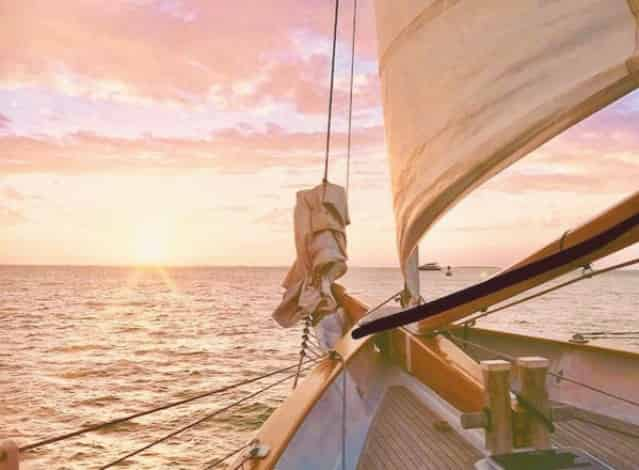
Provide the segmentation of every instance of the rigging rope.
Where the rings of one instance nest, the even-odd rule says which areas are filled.
[[[237,454],[251,445],[253,444],[250,442],[236,449],[222,457],[211,461],[205,464],[204,470],[209,470],[213,469],[223,463],[230,458]]]
[[[580,386],[589,390],[633,406],[639,407],[639,402],[608,392],[604,390],[579,381],[575,379],[554,372],[548,371],[547,374],[558,379]],[[489,353],[490,354],[507,360],[516,363],[517,358],[508,354],[498,351],[451,334],[446,333],[446,336],[455,342],[459,341]]]
[[[578,277],[543,290],[489,311],[483,312],[470,318],[464,320],[459,323],[455,324],[455,326],[472,324],[477,320],[514,306],[539,297],[580,281],[587,279],[615,270],[637,264],[639,264],[639,257],[628,261],[611,266],[606,268],[594,270],[589,270]]]
[[[346,186],[346,196],[348,197],[350,182],[350,169],[351,151],[352,129],[352,117],[353,99],[354,77],[355,48],[356,44],[357,9],[357,0],[354,0],[353,10],[352,31],[351,58],[350,79],[349,100],[348,117],[347,150]]]
[[[295,377],[296,373],[289,375],[258,390],[226,406],[204,416],[196,420],[153,441],[146,445],[128,453],[121,457],[101,467],[100,470],[105,470],[114,466],[130,458],[143,452],[148,449],[173,437],[202,423],[260,394],[290,379]],[[308,370],[308,366],[303,369]]]
[[[630,232],[639,225],[639,211],[622,220],[605,230],[561,251],[551,254],[503,272],[489,279],[436,299],[360,325],[351,332],[351,336],[355,339],[425,319],[435,317],[458,308],[467,308],[487,297],[496,294],[504,295],[511,287],[520,291],[527,290],[524,283],[531,280],[539,280],[545,276],[552,276],[560,269],[575,263],[583,263],[583,258],[594,257],[603,249]]]
[[[394,300],[398,301],[399,297],[405,289],[401,289],[390,296],[381,302],[371,309],[366,312],[366,315],[369,315],[380,309],[382,307],[390,302],[390,301]]]
[[[46,439],[23,446],[19,448],[20,453],[32,450],[45,445],[54,443],[63,440],[74,437],[106,427],[122,423],[130,420],[194,401],[203,398],[217,394],[226,392],[239,387],[253,383],[290,370],[299,366],[296,364],[290,366],[269,372],[260,376],[238,382],[212,390],[201,393],[185,399],[168,403],[151,409],[90,426],[72,432]],[[309,359],[306,363],[316,362],[317,359]]]
[[[334,78],[336,54],[337,31],[339,7],[339,0],[336,0],[335,7],[332,52],[330,78],[328,111],[326,142],[323,183],[328,181],[328,168],[330,149],[331,126],[332,118],[333,93],[334,87]]]

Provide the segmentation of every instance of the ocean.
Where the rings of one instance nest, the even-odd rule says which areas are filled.
[[[292,364],[299,358],[300,329],[281,330],[269,316],[281,297],[280,284],[286,268],[215,267],[147,269],[128,267],[34,267],[0,266],[0,439],[11,438],[22,445],[186,397]],[[480,326],[566,340],[579,331],[639,331],[639,271],[619,271],[589,279],[479,321]],[[257,383],[239,389],[28,452],[23,469],[95,469],[261,387]],[[195,469],[245,443],[291,389],[288,382],[127,461],[130,469]],[[351,268],[343,281],[349,292],[373,306],[400,288],[402,280],[397,269]],[[451,278],[440,272],[422,272],[422,291],[430,299],[482,280],[495,272],[495,268],[455,268]],[[639,351],[639,338],[601,340],[594,343],[616,348]]]

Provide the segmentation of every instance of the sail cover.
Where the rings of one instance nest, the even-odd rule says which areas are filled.
[[[389,154],[400,261],[405,273],[418,241],[431,225],[467,193],[492,176],[563,130],[639,86],[639,41],[638,24],[639,0],[376,0],[379,59],[387,148]]]
[[[273,318],[284,328],[293,327],[302,317],[311,317],[316,328],[321,345],[327,349],[331,349],[344,333],[345,315],[332,293],[333,283],[345,274],[347,269],[346,234],[346,227],[350,222],[345,188],[325,181],[312,189],[299,191],[296,197],[297,201],[294,212],[295,238],[297,257],[282,285],[286,289],[282,301],[273,314]]]

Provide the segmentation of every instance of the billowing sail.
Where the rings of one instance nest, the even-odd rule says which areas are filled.
[[[409,257],[428,228],[470,190],[563,130],[639,86],[639,0],[376,0],[379,58],[387,147],[389,153],[400,260],[406,272]]]

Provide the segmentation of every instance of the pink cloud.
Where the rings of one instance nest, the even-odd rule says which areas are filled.
[[[225,172],[253,172],[257,169],[277,166],[296,167],[311,167],[321,165],[324,140],[324,134],[320,132],[289,132],[278,126],[272,125],[263,131],[231,129],[214,133],[210,139],[170,139],[150,136],[138,139],[128,139],[99,136],[91,133],[76,133],[61,139],[12,135],[0,137],[0,146],[4,149],[0,161],[0,172],[13,173],[51,172],[56,173],[123,172],[149,171],[153,172],[180,171],[188,172],[200,168],[211,168]],[[383,133],[379,127],[357,129],[352,137],[358,151],[381,148]],[[333,137],[333,148],[339,149],[345,146],[346,134],[338,132]]]
[[[1,194],[7,199],[10,200],[17,201],[21,201],[25,199],[25,196],[10,186],[6,186],[0,193]]]
[[[0,205],[0,226],[7,227],[16,225],[26,221],[27,219],[21,211]]]
[[[149,0],[101,2],[74,0],[63,2],[24,1],[3,4],[3,16],[8,19],[0,30],[0,81],[10,86],[34,84],[54,88],[65,93],[104,97],[111,99],[135,99],[197,103],[210,98],[221,107],[234,109],[240,106],[251,106],[268,99],[289,100],[305,112],[324,112],[326,107],[329,39],[333,10],[325,2],[315,1],[282,0],[276,3],[248,1],[217,2]],[[361,16],[363,25],[360,31],[359,56],[373,58],[372,21],[369,7],[363,6]],[[293,37],[296,31],[304,31],[321,44],[298,44]],[[342,37],[347,38],[348,8],[344,8]],[[327,52],[307,54],[307,48]]]
[[[7,129],[8,129],[11,122],[11,120],[7,117],[0,113],[0,130]]]

